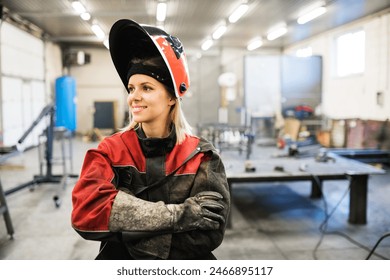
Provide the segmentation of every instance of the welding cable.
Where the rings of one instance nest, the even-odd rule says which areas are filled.
[[[386,238],[390,236],[390,232],[389,232],[385,234],[380,237],[373,248],[371,250],[369,254],[366,258],[366,260],[369,260],[370,258],[373,254],[378,255],[374,253],[376,252],[375,251],[377,247],[378,247],[381,242],[382,241]]]
[[[321,231],[321,236],[315,247],[313,251],[313,257],[314,259],[318,259],[316,255],[316,253],[322,242],[324,238],[325,234],[333,234],[331,232],[327,232],[327,229],[329,220],[337,209],[348,193],[350,189],[348,187],[334,207],[330,213],[328,211],[328,203],[323,192],[321,192],[322,194],[322,200],[324,204],[324,211],[325,217],[324,221],[320,224],[319,229],[320,233]],[[316,182],[319,187],[321,183],[321,182],[317,175],[311,174],[313,178]]]
[[[343,194],[341,198],[336,204],[330,213],[328,213],[328,204],[326,199],[323,193],[322,192],[322,197],[324,204],[325,219],[324,220],[321,224],[319,228],[321,235],[320,239],[315,247],[313,251],[313,259],[317,259],[316,253],[323,240],[325,234],[329,234],[336,235],[343,237],[353,244],[369,252],[372,251],[372,255],[373,254],[378,257],[383,259],[386,260],[387,258],[379,254],[374,252],[374,249],[371,250],[371,249],[355,240],[346,234],[342,232],[338,231],[327,231],[327,228],[329,220],[339,206],[346,196],[350,191],[350,185]],[[312,174],[313,178],[319,185],[320,181],[318,177]],[[347,175],[347,177],[350,181],[351,177]]]

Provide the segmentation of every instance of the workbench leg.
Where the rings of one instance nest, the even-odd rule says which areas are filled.
[[[322,180],[321,180],[318,178],[314,178],[311,180],[312,184],[311,189],[311,193],[310,198],[315,199],[323,198],[322,197]]]
[[[367,220],[367,202],[368,180],[368,175],[352,175],[350,181],[350,200],[349,219],[348,221],[353,224],[366,224]]]
[[[8,234],[9,234],[12,240],[14,232],[14,231],[10,215],[6,200],[5,195],[3,191],[2,185],[0,180],[0,213],[2,213],[4,218]]]

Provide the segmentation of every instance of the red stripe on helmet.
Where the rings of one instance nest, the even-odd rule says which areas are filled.
[[[189,79],[188,68],[186,58],[183,52],[178,59],[176,55],[168,41],[162,36],[153,36],[153,38],[157,43],[170,72],[173,83],[174,83],[175,93],[177,97],[182,97],[189,88]]]

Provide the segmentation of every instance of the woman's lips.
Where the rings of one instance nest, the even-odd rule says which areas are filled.
[[[136,113],[140,112],[146,108],[148,107],[146,106],[133,106],[132,108],[132,112],[135,113]]]

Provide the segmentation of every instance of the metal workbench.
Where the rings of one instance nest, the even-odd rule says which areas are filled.
[[[311,198],[320,198],[322,195],[322,182],[326,180],[336,180],[345,179],[349,180],[350,192],[350,197],[349,216],[348,221],[352,224],[367,224],[367,201],[368,183],[369,175],[378,174],[385,174],[384,170],[372,166],[358,161],[346,158],[333,154],[329,154],[329,159],[325,161],[319,161],[314,157],[302,157],[304,158],[272,156],[269,155],[257,158],[249,161],[256,171],[246,173],[243,161],[238,159],[225,158],[224,161],[228,181],[231,193],[235,184],[244,183],[256,183],[286,181],[309,181],[312,183]],[[232,226],[230,220],[228,225]]]

